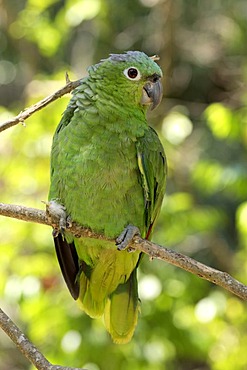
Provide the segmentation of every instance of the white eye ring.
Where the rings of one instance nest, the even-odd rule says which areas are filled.
[[[123,71],[124,74],[129,80],[136,81],[140,80],[141,76],[140,72],[139,71],[136,67],[132,66],[127,68]]]

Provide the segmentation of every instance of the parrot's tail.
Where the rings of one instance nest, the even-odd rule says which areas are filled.
[[[130,341],[132,337],[137,323],[139,307],[138,290],[137,284],[136,269],[140,258],[140,254],[136,252],[130,253],[126,251],[118,252],[114,244],[109,248],[108,244],[102,246],[103,241],[98,241],[99,245],[94,246],[96,240],[92,239],[86,241],[81,238],[76,241],[76,246],[74,242],[68,243],[60,233],[54,240],[58,259],[64,278],[71,293],[74,299],[78,300],[81,307],[90,317],[95,318],[100,317],[104,315],[106,327],[112,338],[115,343],[126,343]],[[78,250],[81,252],[78,257]]]
[[[118,285],[116,289],[107,297],[99,299],[100,295],[97,298],[92,296],[92,292],[91,285],[86,275],[82,272],[80,276],[80,294],[79,303],[81,307],[90,317],[95,318],[100,317],[104,314],[105,325],[112,338],[113,342],[120,344],[126,343],[130,341],[133,335],[137,323],[140,306],[138,296],[138,290],[136,272],[136,268],[135,268],[126,282]],[[100,293],[100,283],[98,291]]]
[[[105,307],[104,317],[105,321],[106,328],[112,337],[112,340],[116,343],[121,344],[126,343],[130,341],[133,335],[137,322],[138,318],[138,314],[140,307],[138,296],[138,292],[136,272],[136,267],[131,274],[129,278],[124,284],[120,284],[114,292],[110,295]]]

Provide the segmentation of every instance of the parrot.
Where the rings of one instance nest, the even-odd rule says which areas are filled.
[[[63,277],[73,298],[78,301],[82,310],[92,318],[104,317],[105,326],[114,343],[121,344],[129,342],[134,334],[140,310],[140,301],[138,295],[137,268],[142,258],[142,252],[127,247],[135,234],[147,239],[151,238],[154,224],[159,214],[165,191],[167,170],[167,162],[163,147],[155,130],[148,124],[146,115],[149,108],[152,110],[158,106],[162,98],[162,70],[156,62],[156,56],[150,57],[140,51],[128,51],[121,54],[113,54],[88,68],[88,75],[80,80],[79,86],[74,89],[70,100],[55,131],[52,144],[51,155],[49,202],[55,202],[60,208],[65,210],[66,216],[78,224],[91,230],[102,237],[76,237],[67,230],[61,229],[53,235],[56,253]]]

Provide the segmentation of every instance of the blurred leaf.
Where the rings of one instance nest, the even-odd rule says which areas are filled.
[[[223,139],[229,136],[231,132],[232,128],[233,115],[230,109],[226,107],[219,103],[213,103],[215,104],[211,104],[207,109],[206,108],[205,115],[207,119],[207,122],[212,132],[217,138],[222,139]]]

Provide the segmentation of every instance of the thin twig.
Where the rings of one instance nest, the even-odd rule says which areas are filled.
[[[14,323],[0,308],[0,326],[3,330],[9,337],[17,347],[32,364],[39,370],[84,370],[77,368],[65,367],[57,365],[52,365],[43,355],[28,339]]]
[[[232,276],[225,272],[215,269],[195,260],[192,258],[159,245],[146,240],[139,237],[134,237],[133,245],[132,243],[131,246],[135,245],[137,249],[147,254],[152,258],[160,259],[187,271],[201,278],[209,281],[227,290],[233,294],[236,295],[244,300],[247,300],[247,286],[232,277]]]
[[[19,123],[24,123],[27,118],[28,118],[34,113],[43,108],[52,102],[56,100],[66,94],[69,93],[78,86],[80,85],[82,79],[74,81],[69,81],[68,75],[66,75],[66,81],[68,81],[65,86],[60,89],[42,100],[38,102],[21,112],[16,116],[9,120],[1,124],[0,125],[0,132],[1,132]]]
[[[196,275],[215,284],[220,286],[243,299],[243,300],[247,300],[247,286],[246,286],[232,277],[227,273],[215,269],[201,263],[189,257],[144,239],[138,236],[135,236],[129,246],[135,249],[137,249],[148,255],[152,258],[160,259]],[[46,211],[26,207],[18,205],[12,205],[0,203],[0,215],[13,218],[21,219],[21,220],[49,225],[55,228],[59,228],[58,222],[50,219]],[[104,236],[96,234],[87,228],[84,228],[73,222],[68,226],[68,230],[77,237],[81,236],[102,239],[106,239]]]

